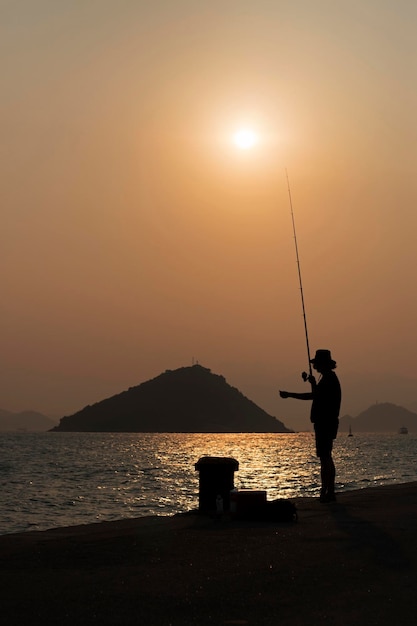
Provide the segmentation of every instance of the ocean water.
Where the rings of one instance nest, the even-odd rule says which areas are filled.
[[[0,534],[34,530],[151,515],[168,515],[198,508],[198,475],[193,465],[204,455],[233,457],[239,461],[239,469],[235,474],[235,487],[266,490],[269,500],[282,497],[316,496],[319,491],[319,463],[315,455],[313,434],[147,434],[73,433],[0,433]],[[337,491],[343,491],[379,485],[417,481],[417,435],[379,434],[360,434],[349,437],[342,432],[335,443],[334,456],[337,469]]]

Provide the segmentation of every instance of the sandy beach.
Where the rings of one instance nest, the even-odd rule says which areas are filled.
[[[299,518],[296,523],[237,522],[226,515],[221,520],[191,512],[171,517],[151,517],[0,536],[2,619],[6,625],[73,624],[183,626],[228,625],[304,625],[309,624],[410,625],[415,623],[417,608],[417,482],[400,485],[378,487],[339,494],[337,503],[323,504],[309,498],[295,500]]]

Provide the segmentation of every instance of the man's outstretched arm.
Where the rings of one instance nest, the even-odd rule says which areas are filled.
[[[281,398],[285,399],[288,398],[292,398],[302,400],[312,400],[313,398],[313,394],[312,392],[302,393],[296,393],[284,391],[282,391],[280,389],[279,393]]]

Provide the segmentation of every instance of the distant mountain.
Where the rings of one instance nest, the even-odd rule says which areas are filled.
[[[57,422],[42,414],[34,411],[25,411],[16,413],[0,409],[0,432],[7,432],[26,431],[30,432],[39,431],[49,431]]]
[[[413,431],[417,432],[417,414],[403,407],[390,403],[376,403],[358,415],[354,418],[348,415],[343,416],[340,420],[340,424],[339,431],[349,431],[349,424],[352,428],[353,432],[398,432],[398,429],[403,426],[407,427],[410,432]]]
[[[292,432],[281,422],[267,413],[246,397],[238,390],[228,384],[223,376],[212,374],[210,370],[199,365],[166,371],[157,377],[93,405],[89,405],[73,415],[63,417],[53,431],[99,432]]]

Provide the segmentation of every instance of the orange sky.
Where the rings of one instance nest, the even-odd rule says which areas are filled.
[[[285,172],[289,172],[295,215],[311,349],[331,347],[345,391],[342,411],[356,413],[377,400],[417,405],[416,271],[417,47],[415,36],[417,5],[410,0],[315,1],[154,2],[25,0],[0,3],[0,25],[2,89],[1,110],[2,281],[0,407],[11,410],[34,409],[61,416],[196,359],[290,426],[301,427],[309,408],[279,400],[276,388],[304,389],[299,373],[307,367],[302,314]],[[254,150],[240,153],[230,139],[242,122],[251,125],[261,134]]]

